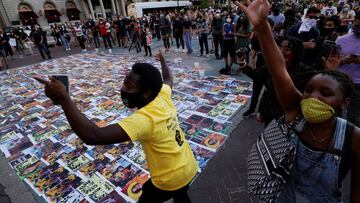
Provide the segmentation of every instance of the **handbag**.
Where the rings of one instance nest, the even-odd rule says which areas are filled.
[[[249,194],[265,202],[274,202],[278,198],[286,183],[286,180],[292,168],[296,155],[296,148],[290,141],[290,135],[294,133],[294,126],[298,124],[298,118],[290,124],[286,125],[284,116],[281,119],[272,121],[265,129],[263,133],[257,138],[256,142],[251,148],[247,163],[248,171],[247,182]]]

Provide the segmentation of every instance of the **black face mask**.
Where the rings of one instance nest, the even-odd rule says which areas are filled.
[[[121,97],[124,105],[129,108],[136,108],[134,107],[140,108],[144,106],[145,106],[144,99],[141,94],[141,92],[133,93],[128,93],[121,90]]]
[[[335,28],[323,28],[323,31],[325,35],[331,34],[334,30],[335,32]]]

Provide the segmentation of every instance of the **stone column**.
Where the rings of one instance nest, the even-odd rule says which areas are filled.
[[[93,20],[97,19],[96,18],[94,12],[93,6],[91,0],[87,0],[88,4],[91,14]]]
[[[88,7],[85,1],[83,0],[80,1],[81,6],[83,9],[85,13],[85,20],[87,20],[88,19],[90,15]]]
[[[120,5],[118,0],[116,0],[115,3],[117,15],[120,15],[121,14],[120,9]]]
[[[123,17],[124,16],[128,15],[126,13],[125,7],[126,5],[126,2],[122,0],[120,0],[120,6],[122,13]]]
[[[117,13],[115,4],[114,0],[111,0],[111,7],[112,15],[116,15]]]
[[[104,19],[106,19],[106,15],[104,6],[103,1],[104,0],[99,0],[102,13]]]

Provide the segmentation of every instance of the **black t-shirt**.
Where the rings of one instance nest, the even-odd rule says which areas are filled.
[[[30,35],[34,42],[34,44],[38,44],[41,43],[42,37],[40,32],[38,31],[32,31]]]
[[[214,18],[212,24],[212,33],[215,34],[221,34],[223,29],[224,22],[221,17],[220,19]]]
[[[126,26],[124,20],[119,20],[116,22],[117,28],[118,26],[118,31],[122,33],[125,32],[126,32]]]
[[[184,25],[183,21],[179,20],[175,20],[173,24],[173,30],[174,34],[178,34],[183,33]]]
[[[193,26],[192,25],[191,21],[185,21],[184,24],[184,29],[189,29]]]

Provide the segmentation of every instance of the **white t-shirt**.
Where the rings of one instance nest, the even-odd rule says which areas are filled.
[[[337,9],[337,8],[333,6],[331,7],[326,6],[326,7],[323,8],[321,12],[321,14],[326,15],[324,16],[328,16],[337,15],[338,14]]]
[[[75,26],[74,29],[75,32],[77,37],[83,36],[82,27],[81,25],[78,27]]]

